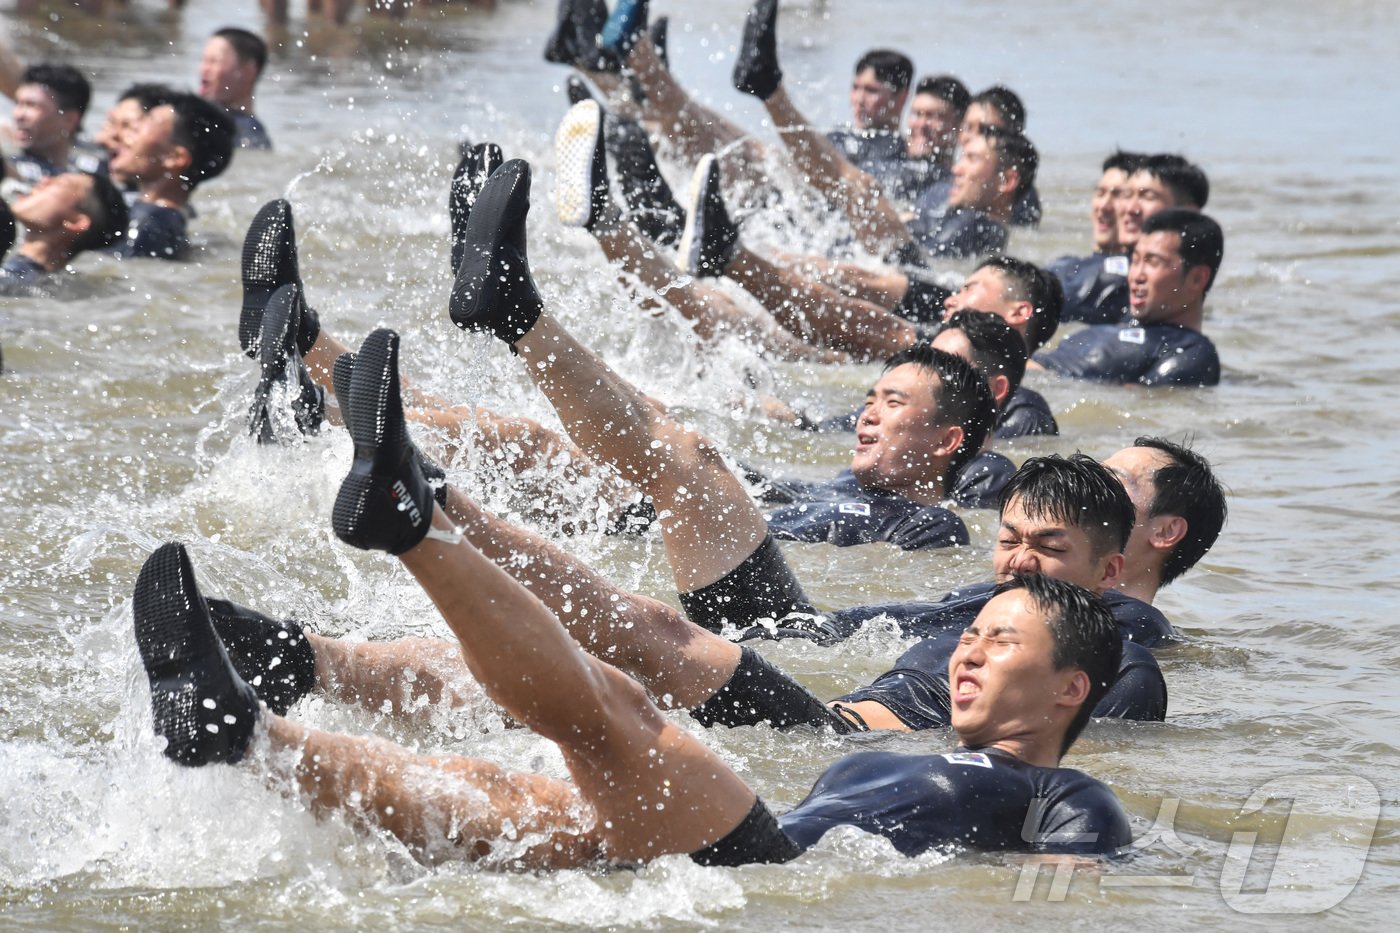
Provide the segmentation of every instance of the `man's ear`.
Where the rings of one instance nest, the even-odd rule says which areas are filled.
[[[1176,515],[1161,515],[1149,521],[1149,542],[1154,549],[1169,551],[1182,541],[1190,530],[1187,521],[1184,517]]]
[[[1104,591],[1115,588],[1123,579],[1124,557],[1121,552],[1116,552],[1105,559],[1101,569],[1100,584],[1100,589]]]
[[[998,172],[998,184],[997,186],[999,193],[1006,195],[1014,194],[1020,184],[1021,173],[1019,168],[1012,167]]]
[[[171,147],[169,151],[162,160],[162,164],[168,174],[175,178],[187,177],[188,171],[193,161],[193,155],[187,147],[176,145]]]
[[[1057,704],[1068,707],[1078,707],[1087,701],[1092,684],[1089,676],[1084,670],[1075,670],[1057,700]]]
[[[965,432],[962,426],[954,424],[943,427],[935,453],[940,456],[951,457],[963,444],[966,438]]]
[[[1191,266],[1186,270],[1185,279],[1187,284],[1193,292],[1204,294],[1211,278],[1211,269],[1205,265]]]
[[[69,219],[65,219],[62,223],[63,229],[75,235],[80,235],[90,229],[92,225],[92,219],[88,215],[75,211]]]
[[[1034,305],[1029,301],[1016,301],[1003,317],[1008,325],[1014,328],[1025,326],[1031,319],[1034,313]]]
[[[990,379],[990,387],[996,406],[1000,407],[1009,394],[1010,388],[1010,381],[1008,377],[1003,374],[997,374]]]

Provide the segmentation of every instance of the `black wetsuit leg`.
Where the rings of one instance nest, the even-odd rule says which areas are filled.
[[[793,613],[816,613],[773,538],[769,534],[752,554],[726,576],[700,589],[678,595],[680,603],[690,620],[709,631],[718,632],[725,622],[740,628],[746,628],[761,619],[781,619]]]
[[[828,726],[843,734],[859,730],[858,726],[829,707],[814,695],[749,647],[741,648],[741,659],[731,679],[705,702],[690,711],[693,717],[704,725],[744,726],[765,723],[780,729],[803,725]]]
[[[782,863],[792,860],[802,853],[803,849],[787,835],[774,816],[761,799],[756,798],[754,805],[737,827],[721,839],[691,854],[691,859],[700,865],[730,867],[759,863]]]

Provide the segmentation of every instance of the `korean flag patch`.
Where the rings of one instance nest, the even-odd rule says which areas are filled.
[[[1106,258],[1103,266],[1105,273],[1112,275],[1126,277],[1129,270],[1129,261],[1127,256],[1112,256]]]
[[[949,763],[974,766],[992,769],[993,765],[987,754],[978,752],[955,752],[942,755]]]
[[[845,514],[850,514],[869,517],[871,511],[869,503],[853,502],[844,502],[839,505],[839,512]]]

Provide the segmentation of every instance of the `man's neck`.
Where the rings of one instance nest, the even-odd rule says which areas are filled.
[[[48,272],[54,272],[65,267],[71,259],[70,247],[51,242],[38,232],[31,232],[26,234],[25,240],[17,250],[16,254],[30,260]]]
[[[66,170],[68,164],[73,142],[71,137],[66,137],[43,147],[31,147],[25,150],[25,154],[41,159],[62,170]]]
[[[254,100],[253,96],[250,92],[248,95],[236,99],[232,99],[222,102],[222,106],[227,110],[233,113],[253,115],[254,109]]]
[[[1061,759],[1060,749],[1063,738],[1063,734],[1052,741],[1043,736],[1035,735],[1026,735],[1004,738],[981,747],[1002,751],[1029,765],[1050,768],[1058,767]]]
[[[138,182],[138,191],[142,202],[153,204],[157,206],[181,209],[189,202],[190,192],[179,179],[169,175],[163,175],[158,178],[147,181]]]
[[[1114,589],[1119,592],[1151,605],[1161,586],[1162,575],[1160,566],[1144,568],[1135,573],[1129,573],[1125,567],[1123,576]]]
[[[1180,326],[1198,332],[1202,330],[1203,316],[1203,307],[1199,303],[1185,308],[1168,317],[1153,320],[1143,324],[1168,324]]]

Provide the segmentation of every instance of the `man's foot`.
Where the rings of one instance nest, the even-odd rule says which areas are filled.
[[[283,715],[315,686],[315,656],[302,625],[292,620],[277,620],[251,609],[226,600],[205,598],[204,602],[214,627],[236,672],[274,713]]]
[[[418,467],[418,454],[408,435],[402,407],[397,363],[399,338],[395,332],[381,328],[368,336],[355,357],[348,391],[341,401],[346,423],[355,445],[351,469],[340,488],[333,511],[333,530],[344,542],[358,548],[400,554],[419,544],[430,528],[433,506],[432,492]]]
[[[610,208],[609,188],[604,145],[604,117],[602,109],[596,101],[586,100],[573,106],[560,124],[555,139],[557,181],[555,195],[556,207],[560,221],[566,225],[590,229]]]
[[[350,352],[344,352],[334,362],[332,370],[332,383],[335,396],[348,424],[349,420],[351,386],[353,377],[355,354]],[[447,508],[447,494],[448,490],[445,470],[421,452],[416,445],[412,445],[422,475],[432,489],[434,498],[442,507]]]
[[[547,41],[544,53],[545,60],[554,63],[571,65],[587,71],[607,70],[616,71],[619,65],[616,57],[605,53],[599,46],[599,37],[609,16],[604,0],[559,0],[556,25]]]
[[[720,175],[718,162],[713,154],[706,154],[700,161],[692,178],[686,222],[679,249],[679,259],[689,274],[701,277],[720,277],[736,251],[739,238],[737,228],[729,218],[720,193]]]
[[[465,232],[471,208],[488,178],[503,162],[502,150],[497,144],[488,142],[469,147],[462,157],[455,171],[449,190],[448,206],[452,233],[450,261],[454,276],[460,265],[465,243]]]
[[[325,390],[315,383],[301,358],[296,339],[302,306],[297,285],[284,285],[273,294],[261,316],[261,327],[256,340],[261,373],[249,414],[249,433],[256,436],[260,444],[275,443],[277,439],[273,422],[274,390],[289,383],[292,373],[297,377],[297,388],[291,404],[297,428],[303,434],[317,433],[325,415]]]
[[[284,285],[297,285],[300,299],[304,304],[304,292],[300,279],[294,226],[291,205],[284,199],[276,199],[265,204],[250,223],[244,242],[241,263],[241,273],[244,294],[239,324],[240,343],[246,355],[256,360],[259,354],[257,339],[261,329],[263,312],[274,293]],[[303,304],[298,331],[296,336],[298,349],[303,355],[309,351],[319,333],[319,321],[314,311]]]
[[[782,73],[778,63],[776,37],[777,0],[758,0],[748,12],[740,49],[737,56],[733,73],[733,85],[738,90],[764,101],[775,92],[782,79]]]
[[[214,628],[197,586],[187,553],[180,544],[164,544],[149,557],[138,576],[134,592],[135,635],[151,689],[155,731],[167,739],[166,756],[185,766],[239,762],[247,749],[259,711],[256,693],[237,675]]]
[[[685,214],[662,175],[646,132],[635,120],[618,119],[607,122],[605,137],[607,147],[613,158],[619,183],[628,208],[628,219],[653,241],[663,246],[670,246],[679,240],[683,231]]]
[[[532,278],[526,254],[526,218],[529,208],[530,166],[522,160],[511,160],[499,168],[487,181],[473,207],[464,235],[466,246],[449,302],[450,317],[458,326],[468,330],[489,332],[511,345],[531,329],[544,307]]]
[[[669,72],[669,60],[667,47],[668,43],[668,36],[669,16],[660,16],[652,23],[648,31],[649,36],[658,57],[662,64]]]
[[[648,0],[617,0],[601,31],[600,45],[603,50],[614,55],[619,62],[624,61],[640,36],[647,26]]]

